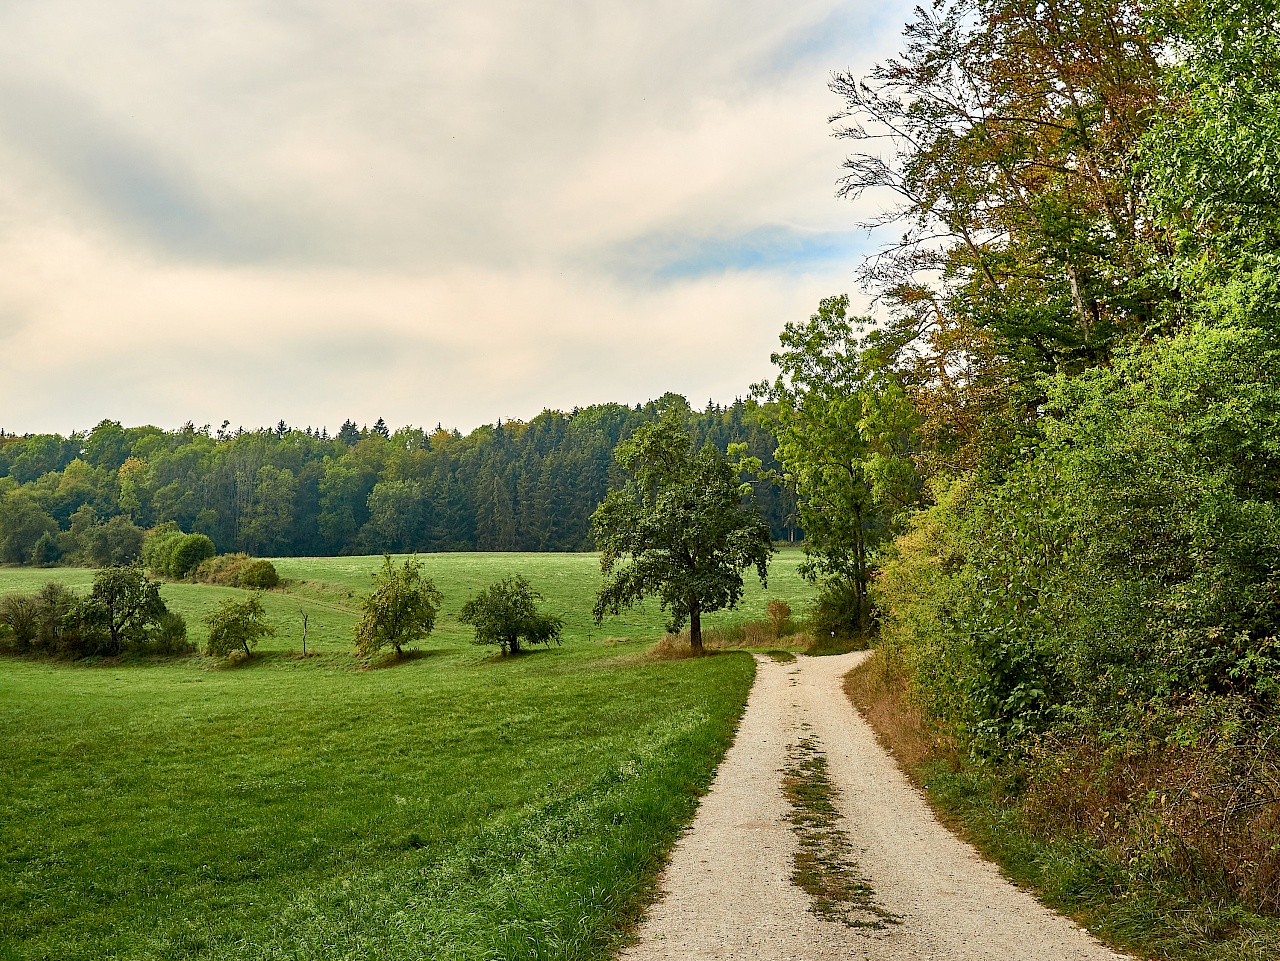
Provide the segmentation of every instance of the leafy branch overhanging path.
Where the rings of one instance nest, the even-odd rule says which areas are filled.
[[[623,961],[710,961],[716,959],[883,961],[1117,961],[1126,957],[1102,946],[1083,930],[1003,879],[997,869],[943,827],[854,710],[842,690],[842,678],[866,653],[808,659],[785,664],[758,657],[758,675],[739,731],[691,828],[678,844],[662,879],[662,895],[638,933],[639,942],[622,954]],[[792,787],[797,770],[812,770],[819,749],[834,811],[830,834],[847,842],[852,861],[835,867],[848,875],[851,863],[861,877],[855,903],[844,917],[832,910],[812,911],[814,901],[793,879],[797,874],[796,791]]]

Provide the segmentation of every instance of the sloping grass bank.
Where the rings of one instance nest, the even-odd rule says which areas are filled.
[[[997,864],[1016,883],[1034,890],[1047,905],[1073,917],[1108,944],[1144,957],[1188,961],[1272,961],[1280,956],[1280,919],[1260,915],[1235,902],[1223,891],[1205,890],[1201,879],[1184,885],[1163,875],[1143,878],[1118,850],[1083,832],[1055,832],[1025,806],[1018,773],[973,765],[936,732],[907,696],[905,682],[888,669],[879,650],[846,678],[846,694],[906,772],[923,791],[943,821]]]
[[[300,659],[273,653],[232,669],[199,659],[92,669],[37,662],[7,662],[0,671],[0,955],[4,959],[199,958],[593,959],[606,957],[641,906],[665,853],[689,818],[732,736],[755,671],[750,657],[738,653],[664,664],[640,656],[642,645],[569,646],[501,662],[475,647],[444,648],[385,670],[355,670],[349,654]]]

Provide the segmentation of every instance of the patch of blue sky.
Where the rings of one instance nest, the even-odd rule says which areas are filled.
[[[846,2],[838,5],[819,20],[803,25],[788,35],[784,41],[773,48],[758,69],[762,76],[785,74],[799,67],[807,67],[816,63],[825,64],[833,71],[846,69],[868,51],[883,47],[887,55],[895,48],[885,45],[887,41],[897,39],[911,13],[910,4]]]
[[[643,236],[617,246],[606,258],[607,265],[615,275],[650,282],[671,282],[734,272],[780,272],[794,274],[825,272],[844,263],[852,267],[873,248],[865,230],[824,231],[800,229],[782,225],[766,225],[732,235],[708,236],[668,233]]]

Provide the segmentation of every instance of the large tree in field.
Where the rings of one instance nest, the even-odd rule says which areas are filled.
[[[773,551],[769,528],[756,507],[750,486],[738,479],[748,460],[731,463],[710,443],[697,450],[683,423],[680,406],[669,407],[658,422],[643,425],[615,449],[615,461],[632,476],[624,486],[610,491],[591,518],[605,580],[593,608],[596,622],[649,596],[657,596],[669,616],[669,630],[679,631],[687,620],[694,653],[702,653],[701,615],[736,605],[744,593],[743,571],[754,565],[763,584],[767,579],[767,563]],[[731,455],[741,456],[742,450],[730,448]]]

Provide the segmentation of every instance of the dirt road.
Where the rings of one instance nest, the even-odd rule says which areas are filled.
[[[739,959],[824,961],[828,959],[975,961],[1103,961],[1123,958],[1003,879],[995,868],[943,828],[844,696],[840,681],[865,653],[779,663],[762,657],[742,725],[689,832],[682,838],[663,877],[661,897],[639,932],[640,942],[623,954],[624,961]],[[836,885],[856,902],[815,914],[813,897],[792,881],[797,851],[817,852],[818,862],[865,883]],[[825,779],[827,788],[802,783],[805,777]],[[828,849],[843,844],[845,857]]]

